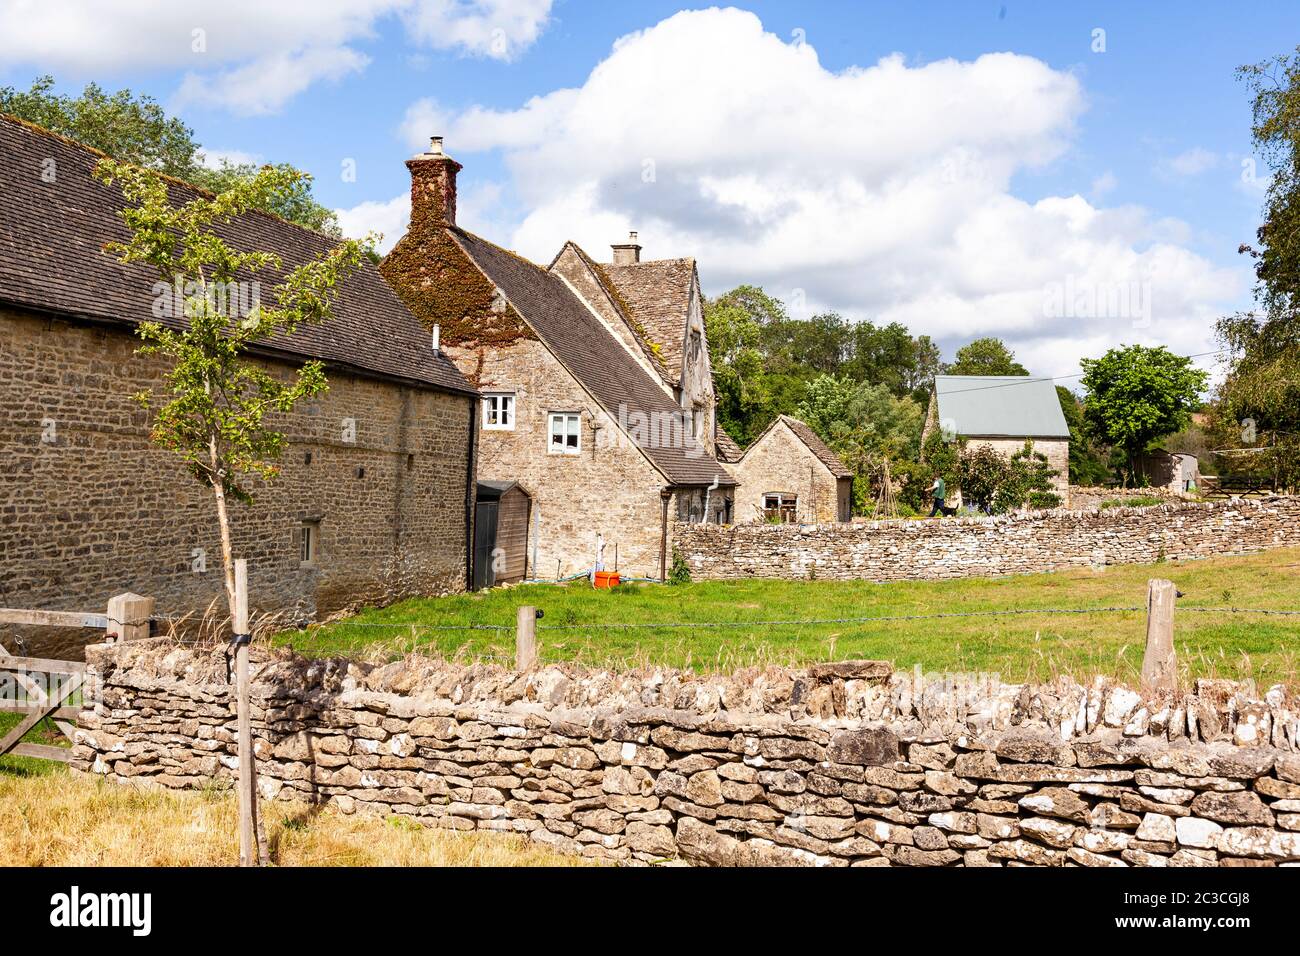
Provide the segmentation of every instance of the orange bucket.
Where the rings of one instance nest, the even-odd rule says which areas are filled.
[[[620,577],[617,572],[597,571],[594,574],[594,579],[593,586],[598,589],[603,588],[610,588],[617,587],[620,583]]]

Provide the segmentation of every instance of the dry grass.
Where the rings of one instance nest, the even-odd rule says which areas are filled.
[[[55,772],[25,776],[0,768],[0,864],[16,866],[225,866],[237,864],[236,798],[229,789],[182,792],[124,786],[78,776],[59,767]],[[515,835],[467,834],[428,828],[399,816],[383,818],[271,804],[263,806],[273,863],[283,866],[573,866],[587,862],[557,854]]]

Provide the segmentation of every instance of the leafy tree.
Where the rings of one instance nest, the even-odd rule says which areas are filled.
[[[1058,385],[1056,389],[1061,408],[1069,429],[1069,483],[1083,486],[1101,486],[1112,480],[1105,449],[1098,446],[1085,425],[1083,405],[1075,394],[1065,387]]]
[[[1139,484],[1138,459],[1161,439],[1182,430],[1190,421],[1190,414],[1207,382],[1208,374],[1193,367],[1189,358],[1175,355],[1165,348],[1134,345],[1112,349],[1099,359],[1081,359],[1084,374],[1082,382],[1088,393],[1084,415],[1086,424],[1094,437],[1115,447],[1123,455],[1126,484]]]
[[[957,462],[957,475],[964,502],[989,513],[1003,513],[1027,506],[1038,510],[1060,506],[1060,498],[1055,492],[1051,480],[1057,473],[1050,468],[1046,456],[1033,450],[1032,441],[1026,440],[1024,447],[1010,456],[1004,455],[985,443],[962,449]]]
[[[124,89],[110,95],[95,83],[89,83],[78,97],[55,94],[53,76],[39,76],[28,91],[0,86],[0,112],[7,113],[94,148],[115,159],[179,178],[218,194],[240,183],[251,183],[260,171],[255,165],[222,163],[218,169],[207,169],[192,130],[178,118],[168,116],[154,98]],[[275,167],[281,174],[292,173],[285,189],[262,193],[260,208],[293,222],[338,238],[341,234],[335,213],[313,199],[310,177],[284,163]]]
[[[764,380],[765,372],[763,354],[759,348],[762,321],[784,317],[784,308],[779,301],[768,297],[758,287],[742,286],[704,304],[705,325],[712,361],[719,422],[732,438],[743,445],[753,440],[762,429],[754,427],[762,419],[768,393]]]
[[[105,158],[95,170],[104,185],[118,184],[128,204],[121,214],[130,238],[105,244],[104,251],[124,262],[151,266],[165,287],[183,289],[182,321],[177,328],[146,320],[138,328],[141,354],[167,358],[166,400],[155,412],[151,440],[177,454],[191,474],[212,489],[218,518],[226,596],[233,625],[238,620],[235,569],[228,498],[252,502],[252,492],[244,476],[273,480],[286,437],[272,426],[275,416],[289,413],[301,398],[321,393],[327,386],[321,362],[309,362],[285,381],[247,355],[254,343],[328,319],[339,282],[357,265],[371,241],[345,240],[317,259],[294,268],[271,282],[267,303],[255,301],[245,315],[226,307],[233,284],[261,275],[282,273],[282,262],[274,251],[237,251],[214,232],[214,227],[294,192],[303,174],[268,166],[213,197],[199,196],[178,207],[170,206],[167,181],[137,165]],[[247,786],[241,781],[240,858],[251,865],[266,849],[255,823],[257,798],[255,760],[250,738],[240,734],[239,760],[250,772]],[[246,642],[237,646],[238,716],[244,726],[251,711],[248,690],[248,648]],[[136,396],[145,407],[153,405],[154,397],[147,391]]]
[[[29,90],[22,91],[12,87],[0,87],[0,110],[97,149],[119,160],[184,178],[194,170],[197,145],[193,139],[193,131],[177,118],[169,118],[154,99],[146,95],[136,97],[127,89],[110,95],[95,83],[88,84],[79,97],[55,94],[53,76],[45,75],[36,79]]]
[[[283,174],[290,174],[288,181],[293,183],[282,191],[266,197],[259,208],[292,222],[336,238],[343,237],[335,211],[318,203],[312,193],[312,181],[309,175],[301,173],[288,163],[280,163],[270,167]],[[191,171],[188,178],[192,183],[215,193],[223,192],[241,183],[251,182],[258,174],[261,168],[253,164],[232,164],[224,159],[216,170],[199,165]]]
[[[1300,486],[1300,146],[1300,50],[1266,62],[1240,68],[1238,74],[1248,85],[1252,94],[1252,139],[1273,173],[1265,197],[1263,221],[1258,230],[1256,247],[1243,245],[1240,250],[1254,258],[1257,282],[1255,295],[1260,310],[1224,317],[1217,325],[1218,337],[1227,354],[1229,368],[1216,395],[1214,431],[1227,447],[1243,453],[1222,455],[1221,464],[1247,475],[1268,475],[1274,488]]]
[[[887,386],[856,382],[846,377],[823,375],[809,383],[803,400],[793,413],[811,427],[841,458],[854,474],[854,511],[860,514],[870,510],[878,489],[876,485],[884,463],[899,464],[916,457],[924,416],[923,409],[909,397],[896,398]]]
[[[948,487],[959,486],[959,465],[961,456],[965,448],[965,442],[962,438],[947,442],[939,430],[934,430],[924,442],[918,461],[907,463],[898,469],[902,486],[900,497],[903,503],[918,513],[930,507],[928,490],[935,477],[942,477]]]
[[[958,375],[1029,375],[1028,370],[1015,360],[1014,353],[998,338],[986,337],[975,340],[957,351],[955,361],[944,368],[945,374]]]

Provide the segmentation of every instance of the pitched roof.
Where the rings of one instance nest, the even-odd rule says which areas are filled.
[[[743,455],[743,450],[722,427],[718,425],[715,438],[715,449],[719,460],[730,463],[738,461]]]
[[[158,274],[146,264],[125,265],[101,249],[106,241],[127,239],[129,234],[119,214],[125,203],[119,188],[102,185],[92,175],[101,153],[0,113],[0,303],[82,319],[132,325],[151,318]],[[432,352],[430,336],[367,259],[341,282],[329,321],[299,328],[293,335],[271,337],[257,351],[295,360],[316,359],[341,369],[466,393],[475,392],[448,357]],[[256,210],[212,230],[238,249],[276,252],[287,271],[318,257],[337,245],[337,240]],[[172,203],[183,203],[203,192],[172,179],[169,187]],[[281,275],[268,269],[258,274],[258,281],[269,287]],[[54,182],[41,177],[46,167],[54,170]],[[158,318],[163,324],[180,325],[183,319]]]
[[[640,411],[654,421],[666,421],[665,415],[680,421],[684,413],[561,279],[539,266],[459,228],[448,230],[487,277],[505,292],[506,297],[571,374],[593,395],[605,411],[617,420]],[[674,485],[709,485],[717,478],[720,485],[732,486],[736,482],[696,439],[662,442],[649,435],[637,444]]]
[[[939,375],[935,379],[938,419],[961,436],[1069,438],[1069,432],[1053,380],[1023,376],[973,376]]]
[[[674,385],[680,380],[688,311],[695,270],[695,260],[690,258],[645,261],[627,265],[602,265],[606,274],[632,311],[633,317],[642,327],[652,342],[657,345],[669,372],[668,380]]]
[[[839,457],[805,422],[787,415],[779,415],[777,420],[787,425],[791,430],[828,469],[838,478],[853,477],[853,472],[847,468]]]

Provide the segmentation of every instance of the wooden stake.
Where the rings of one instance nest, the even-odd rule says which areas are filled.
[[[536,623],[536,607],[524,605],[517,609],[516,656],[516,671],[523,672],[534,666],[537,661],[536,637],[535,633]]]
[[[155,599],[129,592],[111,597],[107,607],[107,620],[106,636],[116,635],[123,641],[147,639],[150,635],[150,619],[154,611]]]
[[[1176,588],[1172,581],[1161,579],[1150,579],[1147,608],[1148,612],[1146,643],[1142,669],[1142,682],[1145,688],[1153,690],[1175,690],[1177,676],[1176,657],[1173,635]]]
[[[240,866],[256,866],[260,857],[257,834],[257,788],[251,729],[251,711],[249,693],[249,645],[241,642],[236,649],[237,733],[238,737]],[[247,561],[239,558],[235,563],[235,604],[233,624],[234,633],[240,635],[249,633]]]

